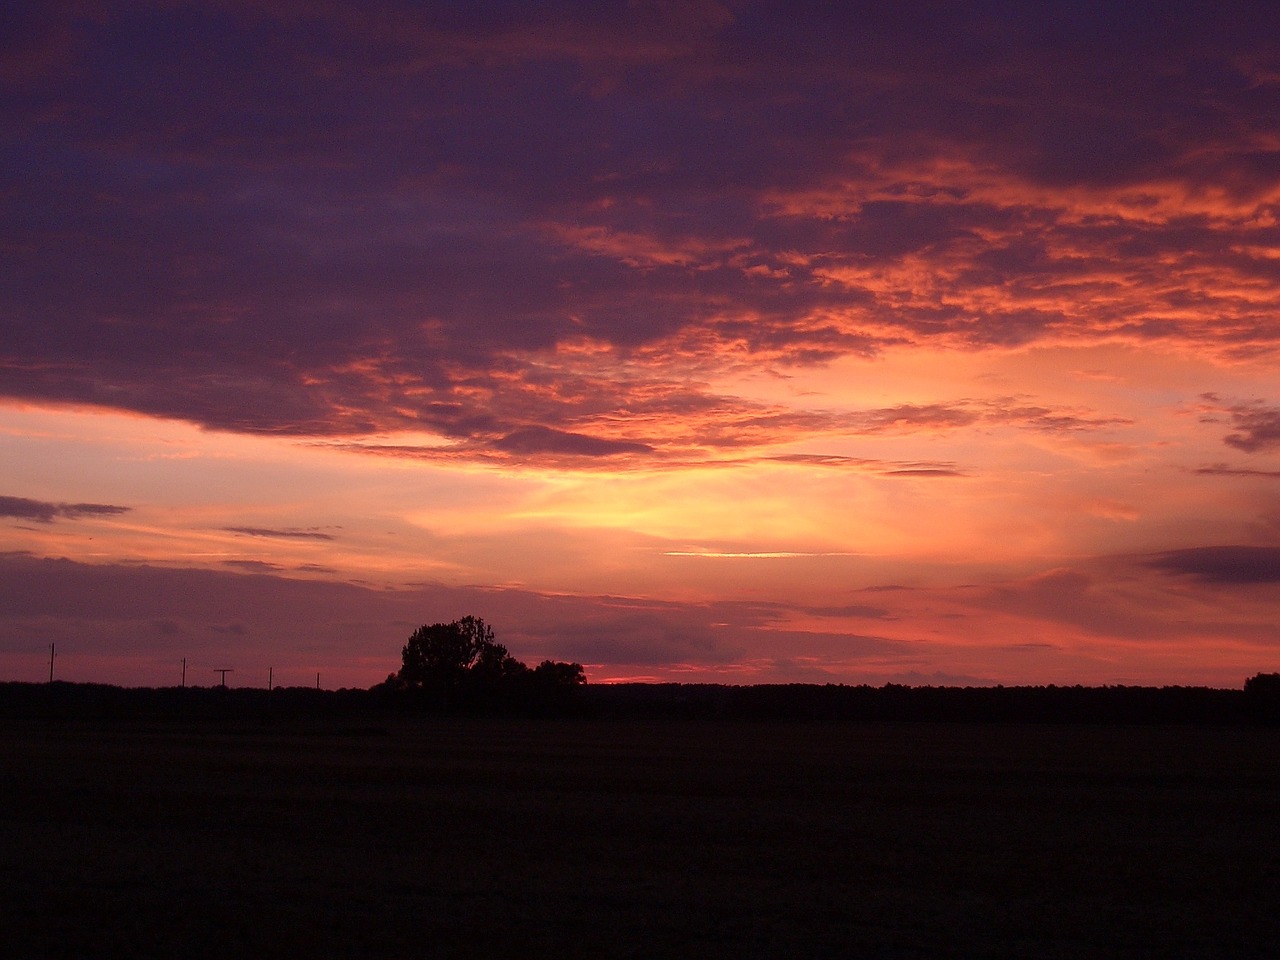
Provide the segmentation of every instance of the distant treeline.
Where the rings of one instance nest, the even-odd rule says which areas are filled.
[[[866,686],[795,684],[738,686],[707,684],[626,684],[589,687],[587,701],[593,713],[606,716],[638,716],[767,720],[851,721],[920,721],[1010,723],[1167,723],[1222,724],[1280,721],[1280,674],[1251,677],[1242,690],[1199,687],[1081,686],[911,687],[900,685]]]
[[[0,683],[0,719],[98,720],[103,719],[154,720],[200,720],[298,718],[361,718],[389,712],[384,698],[364,689],[321,690],[309,687],[244,688],[200,687],[127,688],[113,685],[56,681],[51,683]]]
[[[309,687],[244,688],[204,687],[130,688],[101,684],[69,683],[0,683],[0,719],[192,721],[281,721],[314,719],[361,723],[403,716],[479,716],[546,717],[582,715],[586,711],[577,689],[548,681],[549,671],[530,671],[526,682],[512,685],[501,699],[467,700],[442,711],[412,692],[385,683],[366,689],[321,690]]]
[[[1242,690],[1197,687],[1087,686],[935,687],[819,685],[807,684],[732,686],[709,684],[616,684],[575,686],[571,700],[535,698],[490,704],[484,715],[531,716],[581,716],[611,719],[757,720],[762,721],[919,721],[1008,723],[1197,724],[1280,723],[1280,674],[1260,674],[1247,681]],[[295,719],[314,718],[360,722],[423,713],[415,701],[386,683],[367,689],[324,691],[306,687],[284,687],[271,690],[244,688],[131,688],[60,682],[48,683],[0,683],[0,719],[135,719],[142,720]]]

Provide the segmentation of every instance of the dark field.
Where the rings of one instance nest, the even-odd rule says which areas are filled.
[[[105,727],[13,721],[0,727],[0,940],[12,957],[377,957],[1274,957],[1280,954],[1280,729],[1254,727],[1138,727],[423,720],[343,729],[314,723],[275,727],[121,723]]]

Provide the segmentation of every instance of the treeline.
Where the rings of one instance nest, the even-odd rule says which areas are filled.
[[[306,687],[278,687],[271,689],[213,687],[124,688],[107,685],[57,682],[46,684],[0,683],[0,718],[131,719],[254,720],[386,718],[399,715],[428,716],[564,717],[581,715],[586,711],[582,693],[587,681],[581,664],[546,660],[531,668],[511,655],[483,620],[469,616],[456,621],[419,626],[402,649],[400,669],[372,688],[328,691]]]
[[[0,719],[191,721],[302,719],[363,719],[389,713],[395,708],[375,690],[356,689],[320,690],[310,687],[242,688],[202,687],[129,688],[103,684],[56,681],[51,683],[0,683]]]
[[[307,687],[253,688],[124,688],[100,684],[0,682],[0,719],[272,720],[325,719],[351,726],[406,715],[582,716],[603,719],[648,719],[846,722],[850,721],[1024,723],[1170,724],[1280,724],[1280,674],[1259,674],[1246,682],[1243,690],[1196,687],[1086,686],[936,687],[818,685],[804,684],[733,686],[706,684],[579,684],[574,677],[534,681],[536,669],[518,672],[500,700],[494,687],[478,698],[474,688],[446,710],[444,701],[391,681],[367,689],[319,690]]]
[[[710,719],[838,721],[915,721],[1013,723],[1187,723],[1191,724],[1280,723],[1280,674],[1259,674],[1246,682],[1243,690],[1182,686],[1080,686],[910,687],[901,685],[867,686],[795,684],[738,686],[707,684],[620,684],[589,687],[585,705],[594,716]]]

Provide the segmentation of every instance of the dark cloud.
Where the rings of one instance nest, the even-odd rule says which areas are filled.
[[[8,517],[45,523],[52,523],[56,518],[73,519],[81,519],[86,517],[119,515],[130,511],[130,507],[103,504],[85,503],[54,503],[18,497],[0,496],[0,517]]]
[[[1195,469],[1195,473],[1201,475],[1236,476],[1259,477],[1263,478],[1280,479],[1280,470],[1266,470],[1238,467],[1231,467],[1226,464],[1215,464]]]
[[[56,504],[15,497],[0,497],[0,516],[4,516],[47,523],[51,522],[58,514],[58,508]]]
[[[855,469],[891,477],[916,477],[921,478],[942,477],[963,477],[968,475],[953,463],[928,461],[886,461],[837,455],[793,454],[761,458],[770,462],[791,463],[809,466],[822,466]]]
[[[1229,584],[1248,584],[1280,582],[1280,547],[1227,545],[1191,548],[1169,551],[1157,555],[1148,561],[1151,566],[1169,572],[1191,576],[1210,583]]]
[[[1047,433],[1071,433],[1132,425],[1133,420],[1121,417],[1087,415],[1082,413],[1039,407],[1014,407],[1003,411],[992,413],[988,419],[1012,422],[1019,422],[1028,428]]]
[[[1046,433],[1064,433],[1097,430],[1128,425],[1133,422],[1125,418],[1094,415],[1090,412],[1026,405],[1016,397],[990,400],[960,400],[946,403],[906,404],[857,413],[850,418],[850,426],[858,432],[868,433],[954,430],[978,424],[1006,424]],[[936,468],[923,464],[916,467],[904,466],[906,470]]]
[[[936,468],[904,468],[888,471],[886,475],[891,476],[924,478],[935,477],[961,477],[967,475],[954,469]]]
[[[1224,443],[1246,453],[1257,453],[1280,447],[1280,408],[1257,399],[1245,401],[1224,398],[1216,393],[1209,392],[1199,395],[1199,403],[1195,409],[1199,412],[1201,422],[1212,424],[1228,422],[1236,431],[1223,437]],[[1197,472],[1223,472],[1225,468],[1219,464]]]
[[[274,573],[285,569],[277,564],[265,561],[237,559],[221,561],[223,565],[237,568],[252,573]]]
[[[1238,432],[1230,434],[1223,439],[1226,444],[1248,453],[1254,453],[1280,447],[1280,408],[1259,406],[1252,407],[1235,407],[1230,412],[1233,425]]]
[[[56,509],[58,516],[70,519],[78,519],[94,516],[112,516],[129,512],[132,508],[124,506],[88,503],[78,503],[74,504],[58,504]]]
[[[590,457],[604,457],[627,453],[651,453],[653,448],[646,444],[605,439],[538,426],[531,426],[514,431],[494,441],[494,447],[504,452],[523,455],[548,453]]]
[[[795,366],[925,341],[980,350],[1039,342],[1154,341],[1250,356],[1280,348],[1272,306],[1280,292],[1271,210],[1280,161],[1271,137],[1280,107],[1280,11],[1255,5],[1137,7],[1114,2],[1043,9],[992,0],[953,9],[907,2],[881,12],[854,5],[481,4],[467,9],[386,1],[363,15],[335,6],[127,4],[78,14],[74,5],[17,4],[0,30],[0,92],[4,97],[4,324],[0,331],[0,396],[124,409],[241,432],[343,438],[386,431],[429,431],[459,442],[458,455],[593,458],[662,452],[651,436],[613,436],[616,412],[646,416],[628,404],[596,411],[590,398],[636,388],[608,363],[547,371],[565,346],[585,340],[652,369],[692,356],[711,366],[744,351],[751,361]],[[975,407],[922,405],[867,412],[862,429],[963,428],[989,415]],[[1228,442],[1251,453],[1278,443],[1274,413],[1243,414]],[[698,442],[735,444],[772,426],[728,417]],[[1097,426],[1070,413],[1024,417],[1029,426],[1051,432]],[[679,408],[685,386],[677,374],[663,388]]]
[[[889,611],[883,608],[855,604],[836,607],[808,607],[802,608],[804,612],[817,616],[838,618],[847,617],[878,619],[892,619]]]
[[[254,537],[296,539],[307,539],[327,541],[332,541],[336,539],[334,535],[326,533],[315,528],[302,529],[298,528],[283,528],[277,529],[269,528],[228,526],[221,529],[226,531]]]
[[[905,404],[894,407],[868,411],[853,418],[855,428],[867,432],[878,432],[886,430],[909,430],[921,428],[952,428],[969,426],[979,419],[980,414],[964,407],[942,404],[915,405]]]

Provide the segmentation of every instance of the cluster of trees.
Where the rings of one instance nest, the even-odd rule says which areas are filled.
[[[546,660],[532,668],[513,657],[505,646],[495,640],[493,630],[481,619],[469,615],[457,621],[419,626],[403,647],[401,670],[390,675],[382,686],[383,691],[410,701],[430,713],[527,713],[560,714],[577,712],[581,704],[581,688],[587,683],[581,664]]]

